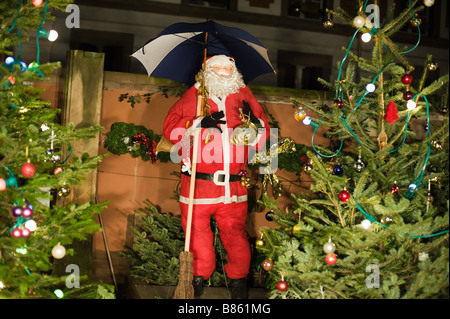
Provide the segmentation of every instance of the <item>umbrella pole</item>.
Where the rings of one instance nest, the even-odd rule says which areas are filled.
[[[192,223],[193,207],[195,187],[197,162],[200,133],[200,129],[195,129],[194,131],[192,160],[191,167],[191,173],[188,208],[186,229],[185,233],[185,246],[184,251],[180,253],[180,270],[179,281],[174,294],[174,299],[194,299],[194,291],[192,283],[193,281],[193,254],[189,251],[190,247],[191,229]],[[201,116],[203,112],[204,88],[204,78],[203,76],[201,94],[198,95],[197,102],[196,117]],[[207,49],[205,44],[203,66],[203,70],[205,70],[206,57],[207,53]],[[206,45],[208,33],[206,31],[205,36],[205,43]]]

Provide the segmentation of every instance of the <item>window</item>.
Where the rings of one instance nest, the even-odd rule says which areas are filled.
[[[312,90],[325,90],[326,88],[316,80],[320,77],[329,82],[331,76],[332,56],[316,54],[279,50],[278,53],[278,59],[277,63],[278,71],[278,86],[281,87],[301,89]]]
[[[325,0],[290,0],[288,6],[288,16],[303,18],[308,19],[313,19],[318,20],[322,19],[323,13],[325,9]]]
[[[221,9],[226,9],[226,10],[230,9],[230,1],[228,0],[188,0],[189,5],[201,6],[208,7],[216,8]]]
[[[72,29],[71,34],[70,48],[73,50],[80,50],[92,52],[99,52],[105,54],[104,67],[104,71],[129,72],[130,68],[130,60],[129,56],[133,51],[133,46],[134,36],[131,34],[102,31],[79,29]]]

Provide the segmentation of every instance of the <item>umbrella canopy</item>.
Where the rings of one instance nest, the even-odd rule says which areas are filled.
[[[241,29],[222,25],[212,20],[199,23],[176,23],[166,28],[155,38],[149,41],[131,55],[142,63],[146,69],[149,76],[167,78],[191,85],[195,83],[195,76],[202,67],[205,51],[207,56],[212,56],[222,54],[233,57],[237,67],[242,74],[246,83],[263,74],[275,72],[269,60],[266,48],[251,34]]]

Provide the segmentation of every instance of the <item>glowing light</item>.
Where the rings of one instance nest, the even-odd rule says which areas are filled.
[[[376,88],[374,84],[372,83],[370,83],[366,85],[366,91],[370,93],[374,92]]]
[[[368,219],[364,219],[366,220],[363,220],[361,224],[362,228],[366,229],[366,230],[370,228],[371,227],[371,223]]]
[[[361,40],[366,43],[367,43],[371,40],[371,36],[370,33],[366,33],[368,32],[364,33],[363,33],[361,37]]]
[[[410,110],[410,111],[415,109],[416,107],[416,103],[412,100],[408,100],[407,105],[407,109]]]

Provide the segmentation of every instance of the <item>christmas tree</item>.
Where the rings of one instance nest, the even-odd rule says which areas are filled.
[[[342,10],[328,11],[330,17],[341,19],[355,28],[355,32],[339,66],[339,77],[332,83],[319,79],[321,83],[336,93],[334,103],[328,108],[318,108],[300,99],[293,99],[298,106],[295,116],[305,123],[299,129],[313,131],[312,142],[313,152],[308,152],[308,162],[304,170],[312,177],[311,194],[292,194],[293,206],[289,211],[283,211],[266,195],[261,202],[274,212],[273,217],[277,227],[261,227],[257,250],[263,255],[261,265],[266,272],[266,282],[270,298],[312,298],[316,299],[353,298],[449,298],[449,264],[448,230],[449,222],[448,187],[448,117],[446,113],[448,100],[448,74],[430,83],[427,76],[437,68],[431,56],[424,57],[424,68],[421,76],[412,78],[414,68],[408,61],[408,48],[400,47],[390,38],[406,24],[416,20],[417,14],[425,7],[414,0],[397,18],[390,12],[385,19],[366,11],[367,2],[359,1],[359,9],[356,18]],[[351,51],[353,40],[362,33],[372,48],[372,55],[367,59]],[[423,120],[427,135],[421,139],[410,127],[413,120]],[[319,128],[326,129],[325,135],[330,141],[329,145],[314,145],[314,136]],[[432,122],[429,114],[434,111],[441,115],[442,121]],[[312,111],[316,116],[307,117],[304,109]],[[425,5],[432,5],[433,1],[424,1]]]
[[[58,123],[60,109],[41,99],[43,90],[34,86],[36,82],[48,80],[54,70],[60,67],[60,63],[39,64],[39,40],[55,37],[55,32],[44,29],[46,19],[51,19],[50,9],[63,10],[72,1],[2,1],[0,5],[1,26],[0,31],[0,52],[4,62],[0,65],[0,298],[114,298],[111,286],[92,283],[84,275],[80,276],[77,264],[68,265],[65,275],[57,274],[54,263],[77,253],[70,245],[76,240],[85,240],[89,234],[100,230],[95,216],[105,208],[106,203],[63,204],[62,199],[69,194],[72,185],[81,185],[85,175],[97,167],[103,156],[90,156],[86,153],[78,158],[71,155],[73,142],[95,137],[102,127],[75,128],[73,123],[63,126]],[[21,61],[22,43],[34,35],[37,47],[37,61]],[[18,52],[14,57],[13,48]]]

